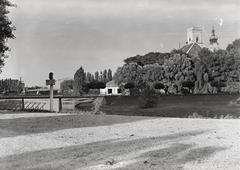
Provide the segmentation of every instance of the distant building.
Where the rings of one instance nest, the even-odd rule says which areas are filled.
[[[188,29],[187,30],[187,43],[189,44],[194,43],[203,44],[202,37],[202,28],[200,27],[193,27]]]
[[[106,88],[104,89],[100,89],[100,95],[119,95],[121,94],[121,90],[117,84],[117,83],[113,80],[107,83],[106,84]]]
[[[203,49],[204,45],[203,46],[202,33],[202,28],[200,27],[194,27],[187,29],[187,40],[186,45],[185,45],[181,48],[180,49],[181,51],[190,55],[191,56],[198,57],[199,52]],[[212,34],[210,38],[209,39],[209,50],[214,51],[215,49],[217,50],[219,49],[218,45],[219,45],[217,41],[218,39],[216,35],[215,34],[215,30],[213,26],[212,30]]]
[[[209,39],[209,50],[214,51],[214,50],[218,50],[219,49],[219,45],[217,41],[218,39],[218,38],[215,34],[215,30],[213,25],[212,30],[212,34],[210,38]]]
[[[188,29],[187,30],[187,40],[186,45],[183,46],[180,50],[183,52],[188,54],[192,56],[198,57],[198,53],[201,51],[204,46],[203,47],[202,34],[202,28],[200,27],[193,27]]]

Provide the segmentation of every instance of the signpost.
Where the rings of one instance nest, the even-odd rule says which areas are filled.
[[[53,74],[51,71],[49,74],[49,80],[46,80],[46,85],[50,85],[50,111],[53,112],[53,85],[55,85],[55,79],[53,79]]]

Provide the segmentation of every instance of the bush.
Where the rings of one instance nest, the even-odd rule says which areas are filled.
[[[149,86],[147,86],[142,92],[140,95],[139,99],[140,101],[140,107],[143,108],[149,108],[153,107],[157,105],[158,101],[159,98],[157,93],[154,89]]]
[[[195,82],[189,81],[184,81],[182,84],[182,88],[183,86],[182,91],[183,95],[185,93],[193,93],[194,88],[195,84]],[[188,88],[188,91],[185,91],[187,90],[183,88]]]
[[[105,83],[101,82],[97,82],[95,85],[95,88],[98,89],[104,89],[106,87]]]
[[[164,85],[162,83],[158,83],[156,84],[155,84],[154,88],[157,89],[164,89]]]
[[[134,84],[132,83],[128,83],[124,85],[125,90],[126,89],[130,89],[134,88]]]
[[[213,81],[212,83],[211,81],[211,86],[214,87],[218,88],[217,89],[217,92],[221,92],[221,88],[224,87],[226,87],[226,83],[219,81]]]
[[[84,85],[84,87],[88,89],[104,89],[106,87],[105,83],[101,82],[90,82]]]
[[[200,115],[196,112],[192,113],[194,114],[188,116],[188,118],[202,118],[204,117]]]
[[[195,86],[195,82],[189,81],[184,81],[182,85],[184,87],[193,88]]]

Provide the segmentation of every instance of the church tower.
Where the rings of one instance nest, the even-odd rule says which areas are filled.
[[[198,57],[199,53],[203,48],[204,46],[203,47],[202,32],[202,28],[200,27],[194,27],[187,29],[187,40],[186,45],[183,46],[180,50],[184,53],[189,54],[189,56],[191,56]]]
[[[218,39],[218,38],[215,34],[215,30],[213,25],[212,30],[212,34],[210,38],[209,39],[209,50],[214,51],[214,50],[218,50],[219,49],[219,45],[217,41]]]
[[[187,29],[187,44],[194,43],[203,44],[202,37],[202,28],[200,27],[194,27]]]

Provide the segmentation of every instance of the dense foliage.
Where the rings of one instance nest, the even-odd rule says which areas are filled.
[[[125,63],[128,64],[132,63],[136,63],[141,66],[142,66],[150,64],[159,63],[157,62],[162,63],[166,58],[167,60],[170,56],[170,53],[151,52],[147,54],[142,56],[141,55],[137,55],[133,57],[130,57],[124,60]]]
[[[218,82],[224,82],[225,87],[221,87],[221,91],[228,92],[238,92],[240,89],[239,85],[240,65],[240,39],[237,39],[224,50],[210,51],[205,47],[199,54],[199,57],[191,57],[177,50],[174,50],[170,53],[166,53],[162,54],[158,53],[150,53],[144,56],[139,56],[131,57],[125,60],[125,64],[117,69],[113,79],[115,79],[119,84],[124,83],[133,82],[136,88],[146,84],[152,87],[157,83],[161,83],[165,86],[165,90],[169,93],[177,94],[183,92],[185,88],[194,93],[215,93],[219,91],[219,87],[211,86],[211,82],[217,81]]]
[[[132,83],[128,83],[124,85],[125,90],[126,89],[130,89],[134,88],[134,84]]]
[[[6,92],[13,91],[22,92],[24,87],[22,82],[16,79],[4,79],[0,80],[0,93],[4,93]]]
[[[83,87],[86,83],[86,75],[83,68],[81,66],[76,72],[74,75],[74,90],[75,92],[79,92],[81,96],[81,94],[83,93]]]
[[[61,90],[69,90],[73,88],[74,92],[76,92],[82,94],[84,93],[82,92],[87,92],[88,94],[89,89],[97,89],[104,88],[106,87],[106,83],[112,80],[112,70],[110,69],[106,70],[106,69],[100,72],[96,71],[94,75],[88,72],[85,72],[82,66],[76,72],[74,75],[73,85],[71,84],[72,82],[71,80],[67,80],[62,82]]]
[[[153,88],[149,86],[146,86],[146,87],[141,93],[139,97],[139,101],[140,101],[139,103],[141,108],[148,108],[155,107],[157,105],[159,97],[158,93]]]
[[[94,82],[90,82],[86,84],[86,88],[89,89],[104,89],[106,87],[105,83],[101,82],[93,81]]]
[[[6,44],[7,40],[10,39],[14,39],[15,37],[12,32],[16,29],[14,26],[11,26],[12,22],[8,19],[7,15],[9,12],[7,8],[10,7],[15,6],[12,4],[7,0],[0,0],[0,31],[1,29],[0,36],[0,72],[1,74],[1,69],[4,65],[4,59],[8,57],[5,53],[5,52],[10,50],[10,49]]]
[[[74,84],[74,80],[65,80],[60,83],[60,88],[62,92],[68,92],[73,91]]]
[[[154,86],[155,89],[164,89],[165,86],[161,83],[156,83]]]

